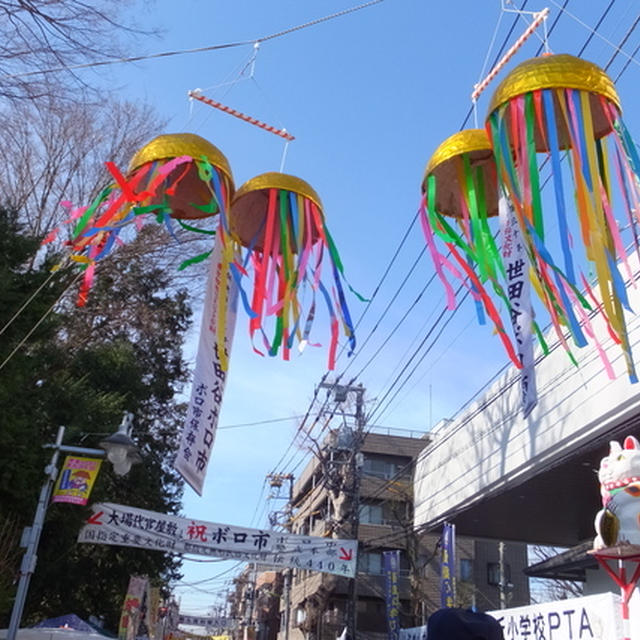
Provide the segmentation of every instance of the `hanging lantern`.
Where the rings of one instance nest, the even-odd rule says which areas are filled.
[[[138,230],[149,217],[165,225],[170,234],[174,235],[172,220],[176,220],[181,227],[188,230],[211,235],[215,230],[190,225],[190,221],[226,213],[234,188],[230,166],[225,156],[211,143],[195,134],[182,133],[162,135],[155,138],[137,152],[132,159],[127,174],[123,175],[112,162],[105,163],[113,181],[89,206],[76,209],[70,220],[74,225],[70,245],[72,259],[86,266],[86,272],[78,300],[80,307],[84,304],[94,276],[95,263],[107,256],[113,247],[134,234],[124,234],[133,225]],[[207,258],[209,251],[186,261],[180,267]]]
[[[629,279],[633,281],[622,236],[613,214],[614,205],[626,210],[628,226],[633,229],[638,215],[640,162],[636,149],[620,117],[620,101],[613,83],[604,71],[594,64],[566,54],[529,59],[514,69],[497,88],[491,100],[487,124],[496,160],[499,184],[508,193],[529,257],[532,281],[549,314],[557,335],[568,352],[570,348],[563,334],[568,330],[576,346],[584,346],[589,336],[595,343],[612,378],[613,371],[588,321],[587,311],[595,309],[601,312],[612,338],[622,346],[630,379],[637,381],[622,308],[628,308],[625,284],[617,263],[622,265]],[[539,152],[548,163],[554,190],[553,202],[543,202]],[[597,291],[590,283],[585,273],[595,273]],[[636,234],[628,239],[639,252]],[[569,163],[561,163],[566,155]]]
[[[334,369],[340,319],[352,351],[355,345],[355,336],[341,281],[344,277],[342,263],[325,223],[321,201],[314,189],[302,179],[282,173],[272,172],[254,177],[239,188],[233,199],[230,212],[228,232],[234,241],[246,248],[242,268],[232,265],[236,277],[247,276],[252,268],[252,299],[243,299],[250,317],[250,332],[252,339],[257,331],[261,332],[268,354],[274,357],[282,347],[283,359],[287,359],[296,337],[301,351],[308,342],[316,310],[316,296],[319,291],[324,300],[331,318],[331,342],[329,350],[329,368]],[[272,338],[268,338],[264,330],[265,321],[270,315],[275,317],[275,332]],[[328,286],[321,270],[328,260],[334,286]],[[303,307],[305,296],[307,304]]]
[[[498,215],[498,198],[496,168],[492,148],[484,129],[462,130],[448,138],[434,151],[427,165],[422,184],[423,199],[420,209],[420,218],[428,249],[437,273],[446,289],[448,309],[454,309],[456,305],[455,292],[447,276],[460,280],[461,286],[467,287],[475,302],[479,321],[484,325],[486,312],[489,316],[513,363],[520,368],[521,362],[505,329],[498,310],[492,300],[492,293],[496,293],[508,305],[507,296],[501,283],[505,272],[502,259],[489,226],[489,219]],[[439,250],[441,241],[446,245],[448,256]]]

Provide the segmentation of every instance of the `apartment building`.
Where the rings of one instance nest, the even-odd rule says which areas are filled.
[[[306,535],[352,538],[355,530],[352,505],[358,502],[359,563],[355,599],[358,632],[373,640],[386,637],[386,617],[382,555],[387,550],[401,549],[400,595],[402,628],[419,625],[440,606],[439,533],[417,535],[413,528],[412,474],[414,461],[427,442],[424,438],[370,432],[365,435],[355,459],[353,432],[345,427],[332,433],[322,446],[322,452],[309,463],[293,486],[293,532]],[[526,544],[506,544],[501,551],[498,542],[457,539],[458,602],[463,606],[476,606],[480,611],[500,608],[501,596],[511,607],[529,603],[528,580],[523,571],[527,564]],[[292,577],[288,634],[284,628],[285,615],[281,604],[279,640],[334,640],[345,627],[349,601],[355,600],[349,579],[322,573],[294,570]],[[500,559],[507,583],[506,589],[500,585]]]

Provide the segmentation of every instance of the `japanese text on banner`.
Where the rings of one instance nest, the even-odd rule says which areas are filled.
[[[217,234],[212,252],[197,353],[190,400],[182,433],[181,440],[174,466],[194,490],[201,496],[211,451],[215,437],[227,375],[228,363],[235,328],[238,296],[237,286],[231,275],[221,239],[221,234]]]
[[[355,576],[357,557],[357,541],[297,535],[278,531],[254,529],[177,517],[111,503],[99,503],[92,505],[93,514],[81,530],[78,537],[79,542],[104,544],[152,549],[168,552],[194,554],[290,567],[351,577]]]

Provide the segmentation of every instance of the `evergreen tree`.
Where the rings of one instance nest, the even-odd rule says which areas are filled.
[[[58,425],[66,425],[65,443],[93,447],[116,428],[126,410],[134,413],[134,437],[145,461],[123,478],[116,477],[109,463],[104,463],[90,502],[108,501],[168,513],[178,513],[183,485],[171,467],[184,408],[175,401],[188,373],[182,357],[183,338],[191,320],[186,291],[172,291],[169,276],[137,254],[135,242],[105,262],[85,308],[76,308],[71,295],[78,273],[67,269],[50,274],[54,257],[32,267],[38,242],[20,233],[15,212],[0,209],[0,331],[30,295],[43,285],[32,301],[0,337],[0,364],[6,361],[0,373],[0,413],[3,417],[3,446],[0,450],[0,524],[18,519],[23,526],[31,522],[49,453],[40,446],[54,441]],[[115,630],[130,574],[144,574],[161,587],[179,576],[179,560],[169,554],[139,549],[75,543],[78,532],[90,510],[67,504],[50,505],[38,553],[38,563],[27,598],[23,625],[45,617],[73,612],[84,618],[91,614],[104,617],[109,627]],[[8,622],[14,585],[0,583],[0,615]],[[37,329],[9,356],[35,325]]]

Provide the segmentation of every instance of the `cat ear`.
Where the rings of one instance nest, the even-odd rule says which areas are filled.
[[[610,441],[610,455],[613,455],[621,452],[622,448],[618,442],[619,441]]]
[[[625,439],[624,444],[624,449],[640,449],[640,443],[635,437],[631,436],[627,436]]]

